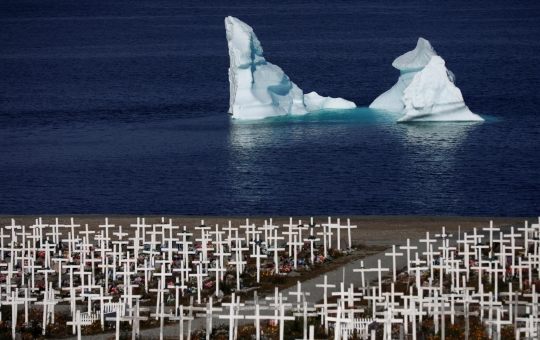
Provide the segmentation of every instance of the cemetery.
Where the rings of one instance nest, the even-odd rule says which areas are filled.
[[[350,236],[357,225],[338,219],[299,221],[278,224],[269,219],[259,226],[247,219],[245,223],[208,226],[203,221],[197,226],[177,226],[169,219],[162,218],[160,223],[146,223],[145,218],[137,218],[128,227],[113,224],[106,218],[97,226],[82,225],[72,218],[69,223],[45,223],[39,218],[31,225],[19,224],[15,218],[0,230],[0,339],[80,338],[87,336],[111,339],[376,339],[538,339],[540,330],[539,307],[540,223],[526,223],[522,226],[500,228],[489,222],[471,231],[449,234],[442,225],[439,233],[418,239],[408,239],[403,245],[365,246]],[[336,274],[345,265],[353,266],[354,275]],[[152,329],[154,335],[147,335],[146,329]]]

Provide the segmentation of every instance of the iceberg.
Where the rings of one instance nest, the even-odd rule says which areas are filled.
[[[465,104],[461,91],[454,83],[455,79],[454,75],[446,69],[444,60],[439,56],[432,56],[428,64],[420,71],[416,73],[410,84],[404,91],[401,99],[405,107],[404,111],[405,115],[397,121],[399,122],[418,121],[481,121],[485,120],[478,115],[471,112]]]
[[[275,116],[305,114],[312,110],[338,108],[355,108],[355,104],[340,98],[321,97],[314,92],[304,96],[303,91],[294,83],[290,79],[279,66],[271,64],[264,59],[262,47],[252,28],[237,18],[229,16],[225,18],[225,24],[230,60],[229,74],[230,94],[229,112],[233,118],[242,119],[258,119]]]
[[[316,92],[312,92],[304,95],[304,100],[307,111],[314,111],[324,109],[348,109],[356,107],[355,103],[346,100],[342,98],[338,98],[326,97],[321,96]]]
[[[428,40],[420,37],[418,40],[416,48],[395,59],[391,65],[400,71],[400,76],[396,84],[390,89],[379,96],[368,106],[373,109],[379,109],[393,112],[402,113],[405,107],[403,102],[401,100],[404,90],[409,86],[416,74],[420,71],[428,64],[432,57],[438,55],[435,51]]]

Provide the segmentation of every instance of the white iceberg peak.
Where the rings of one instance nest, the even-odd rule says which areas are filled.
[[[453,74],[446,69],[444,60],[439,56],[432,56],[429,62],[422,71],[416,73],[410,85],[404,90],[402,100],[405,106],[405,116],[398,120],[398,122],[419,121],[483,121],[483,118],[471,112],[464,102],[461,91],[455,86]]]
[[[421,37],[420,37],[414,50],[408,52],[395,59],[392,66],[401,71],[419,71],[423,69],[430,61],[432,57],[437,55],[437,54],[431,45],[429,41]]]
[[[404,105],[401,99],[403,92],[411,82],[417,72],[422,70],[427,65],[431,59],[431,57],[437,55],[435,51],[428,40],[420,37],[414,50],[408,52],[395,59],[392,66],[400,70],[400,76],[396,84],[390,89],[379,96],[368,106],[373,109],[378,109],[400,113],[404,110]]]
[[[240,20],[230,16],[225,18],[226,37],[228,42],[230,61],[229,75],[230,87],[230,104],[229,111],[235,119],[254,119],[291,114],[304,114],[316,107],[321,108],[313,102],[309,102],[307,109],[304,100],[303,91],[293,83],[281,68],[266,61],[263,55],[263,49],[252,28]],[[357,107],[354,103],[341,99],[328,98],[320,97],[326,100],[322,108],[346,108]]]

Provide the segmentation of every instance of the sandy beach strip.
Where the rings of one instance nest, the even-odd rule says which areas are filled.
[[[352,226],[356,224],[357,228],[351,230],[352,243],[379,244],[389,244],[408,239],[418,239],[424,237],[428,231],[432,237],[436,234],[440,233],[443,225],[447,233],[457,233],[458,229],[462,232],[470,232],[475,228],[481,229],[489,226],[491,220],[495,227],[505,227],[509,226],[522,227],[527,220],[529,224],[538,222],[538,217],[481,217],[451,216],[331,216],[332,223],[336,223],[339,217],[341,225],[346,225],[349,218]],[[105,218],[108,218],[108,223],[114,225],[108,232],[116,232],[122,225],[122,232],[127,232],[131,238],[134,234],[135,228],[130,225],[137,223],[137,217],[145,218],[146,225],[159,224],[164,217],[166,222],[172,219],[172,225],[181,227],[177,231],[182,230],[184,225],[191,232],[204,221],[204,225],[215,228],[216,224],[221,228],[229,226],[229,220],[232,226],[237,228],[246,224],[246,219],[249,219],[249,223],[261,227],[268,221],[284,230],[283,225],[290,223],[290,216],[202,216],[162,215],[139,216],[131,215],[61,215],[57,216],[49,215],[0,215],[0,225],[4,230],[4,234],[8,234],[5,226],[11,225],[14,218],[16,225],[25,226],[29,233],[29,227],[35,224],[37,218],[42,217],[42,223],[48,225],[55,224],[58,217],[58,224],[70,225],[72,217],[74,222],[82,227],[76,228],[76,232],[84,230],[87,223],[89,230],[98,231],[104,231],[99,226],[105,224]],[[299,224],[300,219],[304,225],[310,223],[311,216],[292,216],[293,224]],[[315,224],[328,223],[328,216],[313,216]],[[347,237],[347,230],[343,229],[341,233],[341,238],[344,242]],[[65,236],[72,228],[59,228]],[[239,229],[239,235],[243,236],[244,229]]]

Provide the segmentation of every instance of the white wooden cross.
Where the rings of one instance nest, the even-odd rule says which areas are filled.
[[[378,259],[378,267],[376,268],[371,268],[368,270],[365,271],[373,271],[377,272],[378,276],[379,293],[379,297],[382,297],[382,273],[385,272],[389,271],[389,269],[387,268],[382,268],[381,265],[381,261],[382,260]]]
[[[194,235],[186,230],[186,226],[184,226],[184,228],[182,232],[177,233],[178,236],[181,236],[181,240],[179,242],[182,248],[181,250],[182,258],[185,267],[188,267],[189,259],[189,255],[191,254],[195,254],[195,251],[190,251],[188,246],[192,244],[192,242],[187,240]]]
[[[163,235],[163,231],[161,230],[157,230],[162,226],[158,224],[153,224],[152,227],[152,231],[150,231],[146,233],[150,235],[150,240],[148,243],[151,249],[143,251],[143,253],[148,254],[150,257],[150,261],[153,265],[154,264],[155,258],[155,256],[159,256],[161,253],[159,249],[157,249],[160,242],[157,240],[157,236],[161,235],[162,237]]]
[[[256,332],[256,339],[261,339],[260,330],[261,332],[260,322],[261,320],[265,320],[274,319],[275,317],[276,316],[268,315],[261,315],[260,312],[261,307],[260,304],[255,304],[254,309],[255,307],[255,314],[253,315],[247,315],[246,314],[245,319],[253,319]]]
[[[54,307],[60,300],[55,298],[55,293],[59,293],[59,291],[55,291],[52,287],[52,283],[48,283],[50,284],[45,288],[48,290],[43,291],[44,296],[42,301],[36,302],[36,304],[43,305],[42,335],[45,335],[46,331],[46,326],[50,323],[54,323]]]
[[[82,326],[87,326],[91,324],[91,321],[87,320],[82,320],[80,310],[77,310],[72,321],[69,321],[65,323],[68,325],[72,325],[72,326],[77,328],[77,340],[81,340],[81,336],[82,334],[81,330]],[[119,330],[118,328],[117,333],[118,334],[117,339],[119,339]]]
[[[389,340],[391,340],[392,330],[391,332],[392,324],[397,323],[402,323],[404,319],[398,318],[394,318],[393,315],[394,314],[392,308],[388,306],[385,311],[383,319],[377,319],[378,322],[380,322],[384,323],[384,339]]]
[[[104,296],[104,288],[100,287],[99,291],[100,291],[99,295],[97,294],[92,294],[88,295],[89,304],[90,302],[94,300],[99,300],[100,304],[100,319],[102,330],[106,329],[105,328],[104,317],[104,301],[111,301],[113,297],[111,296]],[[87,311],[90,312],[90,309]]]
[[[475,254],[475,252],[470,251],[469,245],[470,244],[466,243],[464,245],[464,250],[459,252],[460,255],[464,256],[464,264],[466,268],[469,268],[470,258],[470,256]],[[467,283],[469,280],[470,274],[470,270],[467,270],[466,273]],[[466,232],[465,235],[466,237]]]
[[[269,235],[271,238],[272,232],[273,230],[278,229],[279,229],[279,225],[273,225],[273,219],[271,218],[270,217],[269,222],[266,220],[265,219],[264,225],[260,228],[259,229],[260,231],[264,231],[264,236],[265,234],[264,241],[267,243],[265,244],[269,244]]]
[[[283,227],[288,228],[288,231],[284,231],[283,230],[282,235],[288,235],[288,239],[287,244],[289,249],[288,252],[289,256],[291,256],[292,252],[292,247],[293,247],[292,243],[293,235],[297,235],[298,233],[292,230],[296,226],[293,224],[292,217],[290,217],[290,219],[289,224],[284,224]]]
[[[15,224],[15,220],[13,219],[11,219],[12,224],[7,226],[5,226],[5,229],[11,230],[12,235],[11,242],[11,243],[16,242],[17,242],[16,231],[17,230],[21,229],[21,226]]]
[[[231,221],[229,221],[228,226],[223,228],[224,231],[228,231],[228,236],[227,240],[229,248],[231,245],[232,230],[233,231],[238,230],[238,228],[232,227],[232,225]]]
[[[315,237],[316,236],[310,236],[306,239],[304,239],[305,242],[309,242],[310,244],[310,261],[313,265],[314,261],[314,242],[319,241],[320,241],[320,239]]]
[[[518,265],[513,265],[512,268],[513,271],[518,270],[519,274],[519,289],[522,290],[523,290],[523,271],[524,269],[528,269],[530,273],[531,269],[529,264],[524,264],[522,263],[522,259],[520,256],[518,259]]]
[[[42,243],[41,242],[43,239],[39,233],[39,229],[38,229],[34,226],[29,227],[32,228],[32,232],[27,235],[26,237],[27,241],[31,241],[32,246],[31,247],[35,249],[39,248],[38,247],[38,243]]]
[[[332,234],[331,230],[327,230],[328,225],[326,224],[322,224],[323,231],[322,232],[318,232],[317,235],[321,235],[323,239],[323,243],[324,257],[326,258],[328,254],[327,253],[327,248],[328,250],[327,243],[327,236],[331,235]]]
[[[300,305],[302,300],[301,299],[304,294],[308,296],[311,294],[308,292],[303,292],[302,289],[302,285],[300,281],[297,281],[296,290],[297,291],[293,291],[289,292],[289,296],[290,295],[296,296],[297,303],[296,305],[296,309],[298,312],[301,308],[301,306]]]
[[[509,325],[512,324],[512,320],[503,320],[502,321],[501,316],[503,313],[503,309],[501,308],[496,308],[495,311],[496,315],[496,319],[495,320],[490,322],[490,324],[495,324],[496,328],[497,338],[501,340],[501,327],[505,325]]]
[[[529,239],[532,234],[532,233],[534,230],[535,229],[531,227],[530,229],[528,226],[528,221],[526,221],[524,222],[524,226],[525,227],[516,229],[519,231],[523,231],[524,233],[524,255],[527,256],[528,256],[528,250],[530,241]]]
[[[297,269],[297,265],[298,261],[297,257],[299,252],[298,252],[297,248],[298,250],[297,246],[301,248],[302,244],[303,246],[303,242],[299,241],[297,241],[297,236],[299,236],[295,234],[294,236],[293,234],[293,242],[289,242],[289,243],[292,247],[293,251],[293,258],[294,264],[293,266],[295,270]]]
[[[400,297],[400,298],[405,294],[401,292],[399,292],[399,293],[395,291],[395,284],[393,281],[390,286],[391,286],[391,291],[389,292],[383,292],[382,295],[383,296],[388,307],[395,309],[399,307],[399,303],[395,301],[396,297]]]
[[[181,284],[179,276],[175,278],[175,283],[173,284],[168,284],[167,287],[169,289],[174,289],[175,293],[175,314],[179,307],[180,292],[182,292],[188,287],[184,284],[183,280]]]
[[[195,315],[198,317],[206,317],[206,340],[210,340],[210,335],[212,332],[212,323],[213,317],[219,316],[220,315],[215,312],[220,312],[224,309],[220,308],[214,308],[213,303],[213,299],[214,298],[210,297],[208,303],[207,301],[206,307],[204,311],[204,313],[199,313]]]
[[[168,223],[164,223],[162,224],[163,232],[163,241],[166,245],[166,250],[168,255],[168,259],[173,260],[172,257],[172,251],[173,253],[175,249],[174,246],[175,242],[177,242],[180,240],[177,238],[173,237],[173,231],[174,231],[180,227],[172,225],[172,221],[170,218]]]
[[[102,235],[101,238],[102,241],[105,241],[107,248],[109,245],[110,238],[109,235],[109,230],[110,228],[114,228],[115,225],[113,224],[109,224],[108,219],[109,218],[105,218],[105,224],[101,225],[99,225],[99,228],[104,228],[105,230],[105,236]],[[100,247],[103,248],[103,246]]]
[[[57,244],[58,246],[60,243],[60,239],[61,233],[59,230],[59,228],[63,228],[64,226],[63,224],[59,224],[59,221],[57,217],[54,224],[50,224],[49,227],[52,229],[50,233],[46,233],[47,236],[52,236],[53,238],[53,243]]]
[[[285,321],[292,320],[296,319],[295,318],[294,316],[286,316],[285,313],[285,304],[282,303],[282,301],[280,301],[279,309],[280,311],[278,319],[277,319],[280,326],[280,335],[279,339],[282,340],[284,339],[284,325]]]
[[[328,236],[328,247],[331,248],[332,248],[332,238],[331,236],[333,235],[332,230],[334,228],[336,228],[336,224],[332,224],[331,219],[330,215],[328,218],[328,223],[323,225],[324,228],[326,226],[328,229],[328,233],[326,233],[326,236]]]
[[[197,280],[197,290],[198,296],[197,303],[201,304],[201,291],[203,287],[202,286],[202,279],[207,276],[207,273],[203,272],[202,269],[202,265],[203,265],[201,261],[193,261],[193,264],[195,264],[197,268],[197,272],[192,274],[190,272],[189,276],[191,277],[195,277]]]
[[[303,230],[306,230],[310,228],[301,223],[303,222],[300,219],[298,223],[298,225],[293,229],[296,229],[298,232],[298,240],[301,241],[303,240],[302,233]],[[302,249],[302,247],[300,247],[299,250],[300,252]],[[303,244],[302,245],[303,247]]]
[[[461,303],[463,303],[464,307],[462,312],[457,311],[455,314],[458,315],[463,315],[465,320],[465,340],[468,340],[469,330],[469,320],[470,316],[477,316],[480,314],[476,311],[477,312],[470,312],[470,304],[472,303],[476,303],[476,300],[473,300],[468,294],[470,289],[466,289],[465,284],[464,287],[464,294]]]
[[[157,288],[148,290],[151,292],[155,292],[157,296],[156,305],[156,315],[155,313],[156,320],[160,317],[159,314],[164,314],[163,308],[164,300],[164,294],[169,292],[169,290],[165,288],[162,288],[161,281],[159,278]],[[161,308],[161,313],[160,311]]]
[[[241,229],[245,229],[245,233],[244,231],[245,237],[246,242],[247,240],[248,246],[250,243],[250,239],[253,239],[254,235],[253,232],[255,231],[256,227],[256,225],[254,224],[250,224],[248,218],[246,218],[246,224],[244,225],[240,225],[239,228]]]
[[[267,258],[267,255],[261,254],[260,249],[261,246],[259,245],[255,245],[254,252],[255,253],[249,256],[256,259],[256,267],[257,283],[261,282],[260,281],[260,275],[261,259],[266,258]]]
[[[423,254],[428,256],[427,262],[431,265],[433,263],[432,250],[430,243],[433,243],[437,241],[436,239],[431,239],[429,236],[429,232],[426,232],[426,238],[424,239],[420,239],[419,242],[426,243],[426,252],[423,253]]]
[[[278,231],[274,230],[275,232],[275,236],[268,237],[271,242],[273,240],[271,249],[269,246],[268,250],[274,253],[275,273],[279,275],[279,262],[278,253],[279,251],[283,251],[286,249],[278,247],[278,241],[284,239],[284,237],[278,237]]]
[[[43,224],[41,216],[40,218],[36,219],[34,225],[30,226],[34,231],[34,235],[38,236],[37,241],[38,239],[41,243],[44,239],[43,234],[43,229],[49,226],[47,224]],[[8,235],[4,236],[3,235],[3,229],[0,233],[1,237],[5,237]],[[1,247],[3,248],[3,240],[2,243]],[[4,259],[2,254],[2,260]]]
[[[333,225],[333,228],[337,229],[337,235],[336,240],[337,238],[337,249],[341,250],[341,228],[342,230],[344,226],[341,225],[341,222],[339,218],[337,219],[337,223]]]
[[[410,257],[411,251],[411,250],[415,250],[418,248],[415,246],[411,246],[410,244],[410,240],[408,237],[407,241],[407,245],[405,246],[400,246],[400,249],[402,249],[406,250],[407,258],[407,266],[410,267],[411,259],[411,255]]]
[[[516,259],[515,252],[517,250],[522,249],[522,247],[518,246],[516,246],[516,239],[517,237],[521,237],[521,234],[518,234],[514,233],[514,227],[511,227],[511,233],[503,235],[506,237],[510,238],[511,244],[511,246],[506,246],[506,250],[511,250],[512,256],[511,255],[512,261],[512,268],[514,268],[515,264],[515,257]]]
[[[118,236],[117,240],[111,242],[114,244],[118,245],[118,249],[120,254],[123,252],[123,248],[129,244],[129,242],[128,240],[123,238],[123,237],[128,235],[128,233],[124,232],[122,232],[122,226],[120,225],[118,226],[119,230],[118,232],[114,232],[113,235]]]
[[[235,337],[233,333],[234,332],[234,328],[235,320],[240,320],[244,319],[244,315],[239,315],[237,312],[237,308],[239,307],[240,303],[240,297],[238,297],[238,302],[235,301],[235,293],[233,293],[231,298],[231,302],[229,303],[222,303],[222,306],[224,306],[229,308],[229,315],[219,315],[219,319],[228,319],[229,321],[229,340],[233,340]]]
[[[123,316],[122,320],[129,321],[133,324],[132,329],[132,340],[136,340],[139,335],[140,331],[140,321],[144,321],[148,320],[148,317],[144,316],[140,316],[140,311],[141,311],[139,299],[137,297],[136,302],[134,307],[128,309],[131,315],[127,316]]]
[[[308,333],[308,329],[307,325],[308,321],[308,317],[314,317],[318,315],[316,312],[315,308],[309,308],[306,300],[304,295],[303,300],[303,307],[301,310],[301,312],[293,313],[293,316],[298,316],[303,317],[303,340],[307,340]]]
[[[164,303],[162,299],[160,308],[158,308],[155,313],[151,313],[150,316],[160,320],[160,340],[163,340],[163,335],[164,319],[167,317],[174,317],[174,315],[173,314],[165,313],[164,308]],[[160,312],[158,311],[161,310]]]
[[[329,311],[329,313],[335,313],[336,315],[335,317],[327,315],[326,320],[330,321],[335,323],[334,330],[334,339],[337,340],[341,339],[341,325],[342,323],[346,323],[348,324],[352,322],[348,317],[344,317],[343,308],[341,303],[338,303],[337,309],[334,311]]]
[[[15,287],[16,285],[11,283],[12,276],[18,274],[18,271],[13,269],[13,264],[10,262],[8,262],[7,265],[7,270],[4,270],[0,271],[1,274],[5,274],[6,276],[6,283],[4,287],[5,287],[7,293],[10,289],[10,287]]]
[[[509,282],[508,285],[508,291],[506,292],[501,292],[500,295],[504,296],[508,296],[508,301],[507,299],[506,303],[508,306],[509,319],[512,320],[513,320],[513,312],[512,314],[513,308],[513,298],[515,294],[512,289],[512,282]]]
[[[393,250],[391,253],[385,253],[385,256],[392,256],[393,262],[392,272],[393,274],[393,280],[394,282],[397,281],[396,270],[396,256],[403,256],[403,253],[396,253],[396,246],[394,245],[392,246]]]
[[[493,313],[494,309],[498,308],[499,310],[502,305],[502,303],[497,301],[493,301],[492,294],[493,293],[489,292],[489,298],[485,301],[480,301],[480,304],[482,311],[487,308],[488,312],[488,317],[486,321],[486,319],[482,320],[488,324],[493,322]],[[492,338],[492,328],[488,326],[488,337]]]
[[[530,314],[530,308],[526,306],[526,314],[522,317],[516,317],[516,320],[524,324],[524,326],[515,329],[516,340],[520,340],[521,336],[521,333],[525,332],[525,339],[534,339],[534,340],[538,339],[538,326],[537,324],[539,320],[537,316]]]
[[[419,288],[421,287],[421,272],[422,270],[426,270],[429,268],[425,266],[421,266],[421,265],[426,263],[426,261],[422,261],[418,259],[418,254],[416,251],[415,256],[415,261],[411,261],[409,265],[414,264],[414,268],[410,268],[410,270],[414,270],[415,271],[416,287]],[[418,289],[418,292],[420,292],[420,289]]]
[[[328,279],[327,275],[324,275],[324,283],[322,284],[316,284],[316,288],[317,287],[323,288],[324,293],[323,294],[323,303],[318,305],[314,306],[318,308],[320,307],[322,309],[321,314],[321,324],[324,322],[325,327],[324,327],[327,331],[328,327],[328,320],[326,319],[327,313],[329,307],[335,307],[338,305],[334,304],[328,304],[327,300],[328,294],[327,290],[329,289],[327,288],[335,288],[335,285],[331,284],[328,284],[327,278]]]
[[[463,239],[459,239],[457,242],[458,246],[458,251],[461,252],[461,244],[465,245],[466,244],[474,244],[474,241],[468,238],[467,236],[467,232],[465,232],[464,231],[463,236],[464,234]]]
[[[435,328],[435,333],[438,333],[439,329],[439,316],[441,320],[440,331],[441,329],[441,339],[445,339],[445,316],[453,313],[455,311],[447,311],[446,308],[449,307],[449,303],[448,306],[445,298],[439,296],[431,297],[431,302],[425,303],[425,306],[432,307],[436,307],[433,311]]]
[[[146,229],[151,227],[151,225],[147,225],[145,222],[145,218],[143,218],[137,217],[137,222],[134,224],[130,224],[131,227],[136,228],[136,235],[138,235],[140,236],[140,240],[144,245],[145,241]]]
[[[354,269],[353,268],[353,272],[360,272],[361,274],[361,285],[360,289],[364,289],[366,287],[365,278],[365,272],[369,270],[364,267],[364,260],[360,261],[360,268]]]
[[[74,218],[72,217],[71,216],[70,221],[71,223],[68,225],[64,225],[65,228],[71,228],[71,234],[74,238],[76,234],[75,232],[75,228],[79,228],[80,226],[80,224],[75,224],[74,222]]]
[[[238,236],[238,229],[235,232],[235,238],[232,239],[235,241],[235,246],[231,247],[231,251],[235,252],[235,261],[229,261],[229,264],[236,265],[237,281],[237,289],[240,289],[239,281],[241,273],[244,271],[244,266],[248,263],[243,260],[243,251],[249,251],[249,247],[243,247],[242,244],[244,239]]]
[[[222,240],[222,236],[220,233],[216,234],[217,239],[215,243],[216,245],[216,250],[215,250],[213,255],[217,257],[218,257],[218,261],[216,261],[216,268],[226,269],[225,268],[225,263],[224,258],[228,256],[231,256],[231,253],[225,251],[225,245],[229,243],[228,242]],[[223,272],[219,271],[220,276],[219,276],[223,281]]]
[[[195,228],[201,231],[201,238],[196,238],[195,241],[200,241],[200,243],[201,247],[196,249],[196,250],[202,255],[198,257],[205,263],[205,270],[209,269],[208,268],[207,264],[208,258],[208,252],[214,249],[209,249],[208,246],[209,241],[211,241],[207,236],[207,231],[211,229],[212,228],[205,225],[204,226],[204,221],[201,221],[202,224]]]
[[[17,305],[22,304],[25,302],[21,300],[18,297],[18,289],[15,289],[15,290],[11,292],[11,296],[8,295],[6,301],[2,301],[2,305],[11,305],[12,309],[12,336],[13,340],[15,340],[17,335],[16,330],[16,324],[17,324],[16,320],[18,319],[17,314]]]
[[[419,316],[420,318],[427,313],[419,308],[416,308],[416,301],[419,300],[418,296],[415,296],[413,292],[413,288],[411,285],[409,295],[403,296],[404,307],[399,311],[404,317],[404,324],[405,334],[408,334],[408,319],[410,319],[412,323],[412,339],[416,340],[416,332],[417,334],[416,325],[416,317]],[[406,302],[409,301],[409,303]]]
[[[313,232],[315,228],[320,228],[320,224],[318,224],[314,223],[314,220],[312,216],[310,219],[310,222],[308,226],[309,226],[310,230],[310,235],[313,236],[314,234],[314,232]]]
[[[168,277],[172,277],[173,273],[167,271],[167,264],[170,264],[169,260],[156,260],[155,263],[160,266],[160,270],[158,273],[154,272],[155,276],[160,278],[161,286],[161,288],[165,288],[167,284],[167,279]]]
[[[9,235],[4,235],[4,229],[2,228],[0,228],[0,258],[3,262],[5,259],[5,251],[11,248],[5,247],[4,240],[4,238],[8,238],[11,236]]]
[[[525,297],[531,298],[531,302],[527,304],[531,309],[531,314],[538,316],[539,312],[539,306],[540,304],[539,299],[539,295],[536,291],[536,285],[532,284],[532,292],[529,294],[523,294],[524,298]]]
[[[493,231],[500,231],[500,228],[494,228],[493,225],[493,221],[490,221],[490,226],[486,228],[483,228],[484,231],[489,231],[489,242],[490,242],[489,246],[492,251],[493,249]]]
[[[347,225],[345,226],[340,226],[340,228],[342,228],[347,229],[348,235],[348,247],[351,248],[352,246],[351,229],[353,229],[357,228],[357,225],[351,225],[350,223],[350,219],[347,219]]]
[[[269,307],[274,307],[275,311],[275,319],[277,323],[277,321],[278,313],[280,305],[284,303],[282,302],[287,300],[287,298],[282,296],[282,293],[279,293],[279,291],[278,287],[273,287],[275,288],[274,295],[273,297],[269,296],[265,297],[265,299],[269,301],[274,300],[274,303],[270,303]]]
[[[135,231],[135,236],[127,239],[131,241],[131,245],[128,245],[127,248],[128,251],[131,250],[135,259],[138,259],[140,250],[142,249],[141,244],[141,239],[139,235],[139,230],[138,227]]]
[[[178,315],[174,317],[171,317],[170,320],[178,320],[179,322],[179,327],[180,331],[179,334],[179,338],[180,340],[184,340],[184,322],[187,321],[192,322],[190,321],[194,320],[193,316],[185,316],[184,313],[184,306],[180,304]],[[191,334],[188,334],[188,340],[190,335]]]
[[[148,290],[149,282],[152,276],[151,272],[152,273],[154,272],[155,268],[150,265],[147,260],[148,259],[144,259],[144,263],[143,267],[140,267],[136,268],[136,271],[142,271],[144,272],[145,282],[145,290],[148,294]]]

